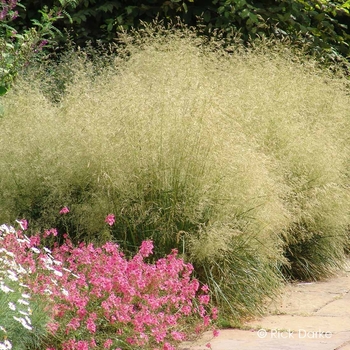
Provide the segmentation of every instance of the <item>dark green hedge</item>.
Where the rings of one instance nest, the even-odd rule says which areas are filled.
[[[201,0],[119,0],[115,1],[103,0],[81,0],[76,8],[67,9],[71,16],[72,24],[67,16],[57,24],[58,28],[71,30],[72,36],[77,44],[84,45],[88,40],[94,43],[99,40],[103,42],[109,42],[115,38],[117,30],[121,28],[127,29],[140,26],[141,21],[148,22],[152,21],[157,17],[166,21],[180,17],[187,25],[200,26],[205,33],[210,33],[213,29],[218,28],[228,32],[240,32],[244,40],[264,35],[282,37],[289,37],[296,44],[309,44],[313,52],[321,52],[324,57],[334,58],[340,55],[345,57],[350,56],[349,44],[350,38],[348,25],[350,21],[350,0],[344,0],[331,1],[325,0]],[[27,8],[26,12],[22,10],[20,18],[17,22],[18,29],[30,26],[31,19],[38,17],[38,8],[58,6],[64,1],[50,0],[46,1],[38,0],[24,0],[20,2]]]

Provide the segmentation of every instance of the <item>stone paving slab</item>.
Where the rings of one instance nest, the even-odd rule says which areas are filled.
[[[205,333],[201,339],[195,342],[186,342],[182,344],[180,350],[201,350],[208,349],[207,345],[209,342],[212,350],[258,350],[262,349],[277,350],[350,350],[350,264],[348,263],[338,275],[325,281],[309,283],[294,283],[286,286],[282,295],[269,306],[266,316],[246,323],[243,328],[252,330],[229,329],[221,330],[219,336],[213,339],[211,332]]]
[[[329,332],[333,333],[338,332],[350,332],[350,317],[318,316],[309,316],[279,315],[274,316],[270,316],[247,323],[251,328],[255,329],[278,330],[285,330],[285,329],[293,331],[303,330],[317,332]],[[347,306],[350,307],[350,302]]]
[[[269,309],[271,313],[306,314],[311,314],[319,310],[329,303],[341,298],[350,299],[350,273],[341,273],[341,276],[334,277],[329,281],[306,283],[298,283],[287,286],[281,297],[270,305]]]
[[[350,299],[349,297],[347,298],[340,299],[332,302],[319,309],[315,314],[320,316],[347,317],[350,322]]]
[[[208,350],[206,344],[210,343],[212,350],[260,350],[264,349],[269,350],[350,350],[350,345],[343,346],[350,338],[350,332],[341,332],[334,334],[321,335],[302,333],[276,332],[248,331],[238,330],[221,330],[219,337],[212,339],[210,333],[205,335],[199,342],[184,344],[181,350]]]

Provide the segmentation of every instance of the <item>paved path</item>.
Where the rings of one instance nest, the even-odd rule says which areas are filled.
[[[189,343],[183,343],[182,350],[201,350],[208,349],[205,344],[210,343],[213,350],[303,350],[350,350],[350,261],[337,276],[323,282],[307,283],[297,283],[286,287],[282,296],[269,307],[269,313],[264,317],[245,324],[249,330],[228,329],[220,331],[220,335],[213,339],[211,333],[205,333],[200,341]]]

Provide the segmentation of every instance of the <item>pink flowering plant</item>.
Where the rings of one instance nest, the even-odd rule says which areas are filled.
[[[69,208],[65,206],[65,207],[62,208],[59,212],[59,214],[64,215],[70,212]]]
[[[211,327],[212,319],[216,319],[216,310],[209,311],[209,293],[207,285],[200,287],[199,281],[190,277],[194,268],[177,256],[177,251],[173,250],[169,255],[151,264],[144,261],[151,256],[154,248],[152,241],[144,241],[134,257],[127,259],[115,243],[109,242],[100,247],[83,243],[75,247],[66,235],[63,245],[55,244],[52,251],[45,247],[45,241],[52,238],[57,231],[50,229],[42,235],[36,235],[28,238],[21,230],[7,234],[0,243],[9,251],[15,252],[16,262],[31,272],[23,277],[33,294],[41,296],[45,301],[50,319],[47,328],[50,334],[44,341],[46,350],[129,349],[155,349],[172,350],[180,342]]]

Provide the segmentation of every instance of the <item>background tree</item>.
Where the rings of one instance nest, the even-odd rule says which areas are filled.
[[[69,11],[71,17],[62,18],[57,27],[62,31],[69,30],[77,44],[82,46],[88,41],[96,42],[101,41],[106,43],[114,39],[119,28],[128,29],[141,26],[143,22],[152,22],[156,17],[165,21],[173,20],[178,17],[187,24],[195,26],[200,25],[203,31],[208,34],[215,29],[220,29],[226,32],[239,32],[245,41],[260,36],[288,37],[296,44],[305,44],[309,45],[313,53],[318,53],[328,58],[334,59],[340,55],[347,58],[350,54],[349,47],[350,34],[348,26],[350,21],[350,0],[338,0],[334,1],[320,0],[206,0],[199,1],[195,0],[121,0],[117,1],[103,0],[80,0],[77,6]],[[21,2],[27,10],[20,9],[19,14],[20,19],[16,21],[16,29],[29,29],[32,20],[41,17],[37,9],[52,8],[59,5],[57,0],[37,0],[33,1],[25,0]]]

